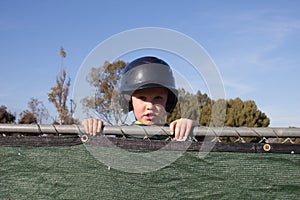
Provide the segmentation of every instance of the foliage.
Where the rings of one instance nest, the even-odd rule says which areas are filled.
[[[52,87],[50,93],[48,93],[48,98],[49,102],[53,103],[57,111],[59,118],[59,124],[68,124],[68,119],[70,118],[67,104],[67,100],[69,92],[70,84],[71,82],[69,77],[67,80],[66,75],[66,71],[63,69],[61,69],[60,76],[56,78],[56,86]]]
[[[63,48],[62,46],[59,51],[62,61],[61,65],[61,69],[59,77],[56,78],[56,86],[52,87],[50,93],[48,93],[48,98],[49,102],[53,103],[57,111],[59,118],[59,124],[79,124],[80,122],[72,117],[75,107],[73,110],[73,102],[71,99],[71,111],[69,112],[67,104],[68,96],[71,82],[70,78],[66,79],[66,72],[64,68],[64,64],[63,62],[66,57],[66,53]],[[53,122],[54,124],[58,123],[56,120]]]
[[[66,57],[66,53],[63,48],[64,47],[60,47],[60,49],[59,53],[62,58],[62,59]]]
[[[266,114],[258,110],[256,105],[254,101],[250,100],[246,101],[243,102],[240,98],[237,98],[233,100],[232,99],[227,102],[227,112],[225,124],[226,126],[239,127],[243,126],[254,127],[266,127],[270,124],[270,120],[266,115]]]
[[[90,97],[86,97],[82,99],[82,103],[85,108],[85,112],[89,113],[90,108],[91,109],[96,112],[99,118],[109,125],[118,124],[120,120],[122,115],[122,111],[120,106],[118,102],[118,98],[117,85],[120,78],[121,72],[123,68],[128,64],[123,61],[117,61],[113,63],[105,62],[102,67],[92,68],[88,76],[87,75],[87,80],[90,85],[96,89],[95,95]]]
[[[33,113],[28,110],[23,111],[20,115],[20,119],[18,123],[21,124],[31,124],[35,123],[33,124],[37,123],[37,119]]]
[[[42,124],[43,119],[47,120],[49,117],[50,116],[48,111],[44,105],[42,101],[40,101],[36,98],[31,98],[31,99],[28,103],[28,107],[30,112],[33,114],[36,119],[36,123]]]
[[[200,92],[196,95],[190,94],[192,93],[187,92],[182,88],[181,87],[178,91],[178,102],[174,110],[171,114],[168,115],[167,119],[167,123],[170,123],[175,120],[181,118],[188,118],[197,121],[199,120],[200,107],[201,103],[199,103],[199,99],[203,99],[207,100]]]
[[[48,119],[50,115],[49,115],[48,111],[44,105],[42,101],[40,101],[36,98],[31,98],[29,102],[28,103],[28,109],[27,109],[21,113],[20,114],[20,118],[19,123],[22,124],[28,124],[35,123],[42,124],[43,119],[47,120]]]
[[[7,107],[3,105],[1,106],[0,107],[0,123],[14,123],[16,118],[14,115],[7,111]]]
[[[250,100],[246,101],[242,101],[240,98],[232,99],[228,100],[220,99],[216,101],[211,100],[207,95],[208,94],[203,94],[199,91],[194,95],[187,92],[183,89],[180,89],[179,92],[178,103],[175,108],[172,114],[168,116],[168,124],[172,121],[181,117],[189,118],[194,120],[198,119],[199,124],[203,126],[222,126],[239,127],[243,126],[252,127],[266,127],[270,124],[270,120],[264,113],[257,109],[255,102]]]

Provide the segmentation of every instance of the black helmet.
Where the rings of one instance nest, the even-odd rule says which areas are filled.
[[[120,82],[119,93],[119,100],[124,112],[128,112],[133,110],[131,101],[131,97],[134,92],[139,89],[150,88],[166,88],[169,90],[168,97],[165,110],[170,113],[172,112],[178,100],[177,98],[178,92],[175,86],[175,82],[172,71],[170,67],[167,63],[160,59],[153,57],[148,56],[146,57],[142,57],[135,60],[128,64],[123,70]]]

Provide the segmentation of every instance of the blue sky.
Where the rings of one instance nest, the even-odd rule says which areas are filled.
[[[260,110],[266,113],[271,120],[270,126],[275,127],[300,126],[300,96],[299,92],[300,80],[300,1],[294,0],[260,0],[256,1],[218,0],[205,1],[197,0],[180,1],[166,0],[139,1],[135,0],[122,1],[118,0],[96,1],[46,0],[42,1],[34,0],[21,1],[13,0],[1,0],[0,5],[0,69],[1,73],[0,96],[0,104],[7,106],[9,111],[19,113],[27,108],[28,101],[33,97],[43,101],[51,113],[55,114],[55,109],[47,100],[47,94],[55,83],[55,79],[59,72],[61,64],[61,59],[59,55],[59,49],[62,45],[67,53],[64,64],[73,84],[80,66],[89,53],[100,43],[111,36],[130,29],[146,27],[159,27],[171,29],[183,33],[197,41],[207,52],[215,63],[223,80],[227,99],[239,97],[243,100],[254,100]]]

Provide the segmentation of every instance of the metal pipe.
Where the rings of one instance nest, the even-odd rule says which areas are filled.
[[[293,138],[300,137],[300,128],[291,127],[289,128],[282,128],[262,127],[258,128],[246,127],[206,127],[201,126],[193,128],[193,136],[206,136],[219,137],[223,136],[236,137],[247,137],[286,138]],[[9,133],[19,133],[42,134],[86,134],[83,125],[49,125],[27,124],[0,124],[0,133],[4,134]],[[170,135],[169,127],[163,126],[105,126],[103,129],[101,134],[108,135],[124,135],[141,136],[166,135]]]

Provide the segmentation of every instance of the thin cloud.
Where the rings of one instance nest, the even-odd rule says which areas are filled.
[[[12,97],[12,95],[7,93],[1,93],[0,95],[0,99],[5,98]]]
[[[250,93],[251,93],[256,90],[255,89],[253,86],[244,84],[244,83],[232,81],[233,80],[224,80],[223,79],[226,92],[227,93],[233,94],[233,93],[238,95],[242,95]],[[236,97],[232,97],[230,98],[234,98]]]

